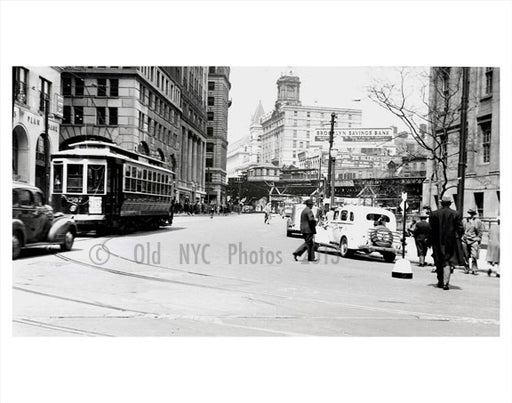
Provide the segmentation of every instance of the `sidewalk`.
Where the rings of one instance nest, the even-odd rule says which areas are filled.
[[[418,263],[419,261],[415,244],[413,237],[406,237],[406,257],[413,265]],[[478,273],[487,273],[489,266],[486,260],[487,250],[487,245],[481,245],[478,262]],[[425,260],[428,265],[434,267],[434,262],[432,256],[432,249],[429,249]],[[493,270],[493,276],[495,276],[495,267]]]

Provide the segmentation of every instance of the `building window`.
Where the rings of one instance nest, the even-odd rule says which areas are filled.
[[[144,114],[140,111],[139,110],[139,115],[138,126],[139,130],[143,130],[144,128]]]
[[[47,80],[41,77],[40,80],[41,80],[40,87],[41,85],[40,96],[40,103],[39,110],[44,112],[45,108],[45,101],[50,101],[50,97],[51,83]]]
[[[117,126],[118,124],[118,108],[116,107],[109,107],[109,125],[113,126]]]
[[[211,91],[215,90],[215,82],[211,81],[209,81],[208,84],[208,90]]]
[[[207,135],[209,136],[213,136],[214,134],[214,128],[212,127],[207,127]]]
[[[97,116],[96,123],[98,125],[106,125],[106,108],[104,107],[97,107],[96,110],[96,118]]]
[[[75,78],[75,96],[83,96],[84,94],[84,80],[80,78]]]
[[[297,141],[295,140],[293,140],[293,148],[296,148],[297,146]]]
[[[75,106],[74,109],[74,122],[72,122],[76,125],[83,124],[83,107],[81,106]]]
[[[312,117],[310,115],[310,113],[308,110],[307,114],[307,118],[308,118]]]
[[[214,144],[212,143],[207,143],[206,146],[206,152],[214,152]]]
[[[215,104],[215,98],[213,97],[208,97],[208,106],[214,106]]]
[[[482,139],[482,159],[484,163],[488,163],[490,162],[491,140],[491,122],[481,123],[480,127]]]
[[[444,95],[448,94],[449,90],[450,69],[450,67],[442,67],[440,70],[441,85],[441,89]]]
[[[206,165],[206,167],[209,168],[213,167],[213,158],[207,158],[205,159]]]
[[[297,132],[295,129],[293,132],[293,138],[296,138],[297,136]]]
[[[105,96],[107,95],[106,88],[107,87],[106,83],[106,79],[97,79],[97,96]]]
[[[62,123],[65,124],[71,124],[71,106],[65,105],[63,109],[63,119]]]
[[[211,74],[215,74],[215,72],[216,68],[214,67],[209,67],[209,73]]]
[[[488,67],[486,68],[485,69],[485,95],[492,95],[493,89],[493,69],[492,67]]]
[[[152,119],[148,117],[147,126],[148,134],[152,135],[153,133],[153,123]]]
[[[15,76],[15,96],[16,100],[22,103],[26,103],[27,95],[28,70],[22,67],[16,67],[14,72]]]
[[[119,94],[119,80],[117,79],[111,79],[110,82],[110,96],[118,96]]]
[[[63,77],[62,83],[63,87],[63,94],[64,96],[68,96],[72,95],[72,78],[70,77]]]
[[[482,218],[484,213],[484,193],[482,192],[475,192],[474,194],[474,198],[476,207],[478,214],[479,217]]]
[[[209,121],[213,121],[214,119],[214,112],[207,112],[207,120]]]

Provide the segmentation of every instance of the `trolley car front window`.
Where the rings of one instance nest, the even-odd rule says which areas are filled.
[[[67,193],[83,193],[83,165],[75,164],[67,164]]]
[[[104,193],[104,188],[105,166],[103,165],[88,165],[87,174],[87,193]]]
[[[53,189],[54,193],[62,193],[63,187],[63,165],[61,164],[56,164],[54,165],[53,176]]]

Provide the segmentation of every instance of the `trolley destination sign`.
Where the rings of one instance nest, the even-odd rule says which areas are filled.
[[[346,147],[357,147],[356,143],[386,143],[393,140],[393,132],[391,128],[339,128],[334,130],[334,140],[336,143]],[[329,129],[323,128],[316,129],[315,142],[324,142],[329,140]]]

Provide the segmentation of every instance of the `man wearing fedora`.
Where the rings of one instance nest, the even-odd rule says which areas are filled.
[[[425,213],[421,213],[419,217],[421,219],[416,223],[412,232],[414,237],[418,255],[419,261],[419,266],[425,266],[425,258],[429,246],[431,233],[431,226],[426,220],[429,216]]]
[[[466,274],[470,273],[474,275],[478,274],[478,263],[480,244],[482,239],[483,225],[481,221],[477,216],[477,212],[473,209],[469,209],[467,212],[470,216],[464,223],[464,234],[462,239],[466,258],[465,272]]]
[[[316,234],[316,221],[313,213],[311,209],[314,203],[311,199],[310,199],[305,202],[306,206],[301,213],[301,222],[300,226],[301,232],[305,241],[293,254],[295,261],[300,256],[307,250],[308,254],[308,261],[315,261],[314,246],[314,234]]]
[[[443,195],[441,202],[441,208],[430,213],[429,218],[432,234],[431,241],[436,268],[437,278],[437,287],[448,290],[452,266],[464,265],[464,260],[461,251],[460,239],[464,231],[461,217],[458,212],[450,208],[451,202],[451,197],[447,195]]]

